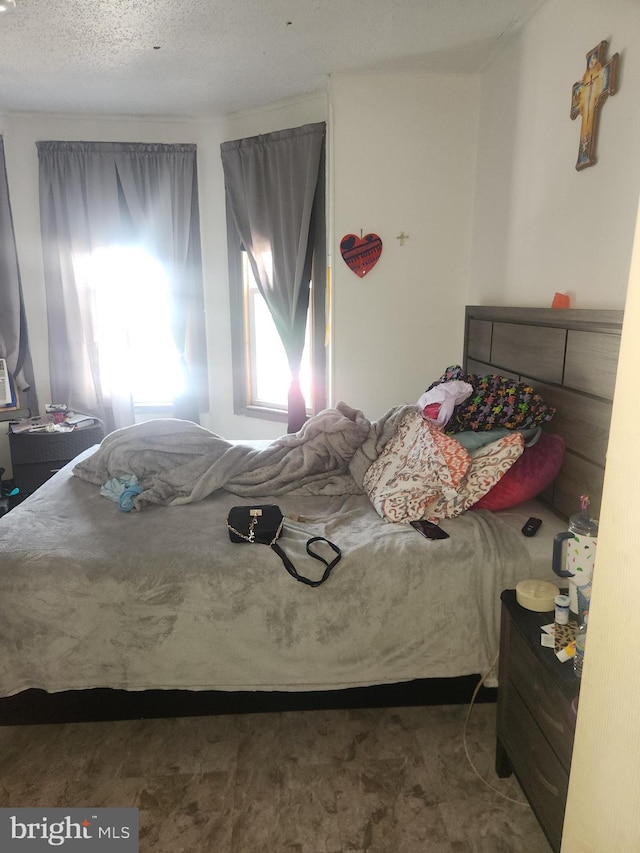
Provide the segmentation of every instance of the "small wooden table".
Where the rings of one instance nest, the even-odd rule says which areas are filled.
[[[575,726],[575,713],[572,704],[579,691],[580,681],[574,674],[572,662],[560,663],[553,650],[540,645],[541,626],[553,622],[554,612],[538,613],[524,609],[517,603],[515,590],[506,590],[501,594],[502,606],[497,721],[496,770],[498,776],[505,777],[514,772],[553,849],[560,850]]]
[[[9,433],[9,440],[14,482],[20,489],[20,499],[26,498],[55,473],[80,453],[92,446],[101,442],[104,437],[104,430],[101,422],[88,427],[68,432],[59,432]]]

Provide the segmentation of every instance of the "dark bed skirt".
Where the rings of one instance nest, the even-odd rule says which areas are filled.
[[[211,715],[356,708],[371,708],[450,704],[465,704],[470,702],[481,676],[466,676],[456,678],[426,679],[403,683],[325,691],[299,692],[252,692],[154,690],[131,692],[121,690],[99,689],[53,693],[32,689],[13,696],[0,699],[0,725],[19,725]],[[482,686],[478,692],[475,702],[496,702],[497,689]]]

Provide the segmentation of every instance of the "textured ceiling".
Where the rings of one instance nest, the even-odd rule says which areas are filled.
[[[350,70],[430,70],[451,73],[472,73],[481,70],[495,50],[498,40],[512,33],[542,5],[546,0],[16,0],[16,10],[0,14],[0,111],[95,113],[204,117],[235,112],[323,88],[330,74]]]

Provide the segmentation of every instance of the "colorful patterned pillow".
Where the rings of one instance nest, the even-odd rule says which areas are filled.
[[[551,484],[561,469],[564,459],[565,445],[561,436],[554,434],[543,434],[533,446],[524,449],[523,454],[490,490],[486,495],[476,502],[473,508],[495,511],[506,509],[535,498]]]
[[[379,515],[392,522],[409,522],[427,517],[431,505],[441,497],[453,500],[471,462],[470,454],[461,444],[424,419],[418,411],[408,413],[401,422],[394,436],[388,441],[380,455],[367,470],[363,483],[365,491]]]
[[[521,433],[513,432],[473,452],[469,468],[455,495],[451,496],[444,496],[429,508],[429,519],[436,521],[443,518],[452,518],[473,507],[486,495],[521,457],[524,447],[524,441]]]
[[[447,368],[441,378],[432,384],[428,390],[443,382],[459,380],[469,383],[473,388],[473,394],[455,408],[452,416],[445,426],[445,432],[455,433],[465,430],[483,431],[501,427],[509,429],[523,429],[534,426],[539,426],[551,420],[555,412],[555,408],[547,406],[540,395],[536,393],[531,386],[500,375],[489,375],[465,374],[460,366],[456,365]]]

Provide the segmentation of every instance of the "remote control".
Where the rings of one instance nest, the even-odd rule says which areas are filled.
[[[523,527],[521,532],[526,536],[531,537],[535,535],[542,524],[542,520],[534,517],[530,517],[527,521]]]

